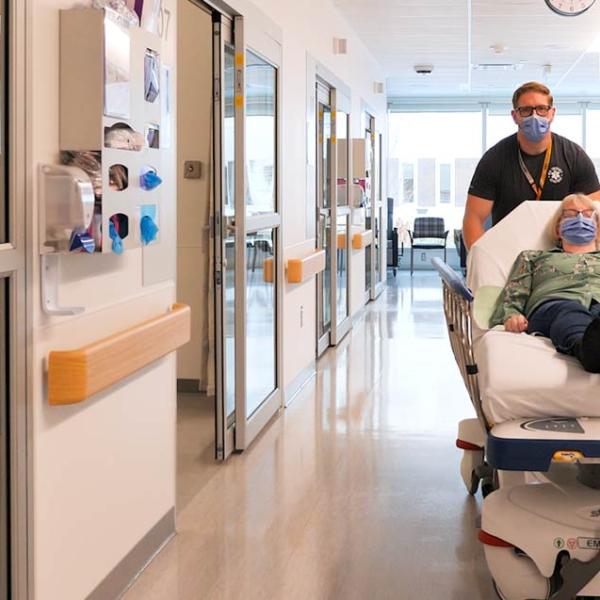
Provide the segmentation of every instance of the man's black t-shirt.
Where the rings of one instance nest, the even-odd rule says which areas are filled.
[[[493,201],[492,214],[492,222],[494,225],[523,201],[535,199],[535,194],[519,165],[517,133],[498,142],[484,154],[477,166],[469,188],[469,194]],[[558,134],[552,133],[552,152],[546,180],[540,200],[561,200],[570,193],[580,193],[589,194],[600,190],[600,184],[592,161],[580,146]],[[538,185],[546,152],[535,156],[528,155],[522,152],[524,163]]]

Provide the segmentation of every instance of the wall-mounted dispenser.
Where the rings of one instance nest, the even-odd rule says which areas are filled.
[[[85,238],[92,222],[95,198],[91,181],[87,174],[81,169],[73,166],[59,165],[42,165],[40,169],[41,196],[40,225],[41,253],[58,252],[66,253],[75,250],[93,251],[93,239],[91,249],[89,242]],[[72,248],[76,237],[80,243],[77,248]]]
[[[41,165],[39,172],[40,194],[40,252],[42,256],[41,274],[42,308],[47,315],[71,315],[83,312],[83,307],[63,307],[58,304],[59,260],[61,255],[77,252],[94,253],[95,244],[90,232],[94,211],[95,196],[90,178],[82,169],[73,166],[59,165]]]

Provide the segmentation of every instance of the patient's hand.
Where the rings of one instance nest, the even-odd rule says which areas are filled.
[[[513,315],[506,320],[504,324],[505,330],[516,333],[520,333],[526,331],[528,326],[528,322],[525,316],[518,314],[520,315]]]

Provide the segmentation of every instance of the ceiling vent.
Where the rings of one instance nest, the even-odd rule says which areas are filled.
[[[414,70],[417,74],[422,75],[427,75],[431,74],[434,68],[433,65],[414,65]]]
[[[479,63],[471,65],[473,70],[490,71],[517,71],[522,69],[524,65],[523,63]]]

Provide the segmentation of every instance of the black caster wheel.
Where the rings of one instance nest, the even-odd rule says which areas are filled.
[[[479,487],[480,479],[480,477],[474,472],[472,472],[470,485],[468,489],[468,493],[472,496],[476,494]]]
[[[492,477],[484,477],[481,481],[481,489],[483,498],[487,497],[491,492],[495,491],[496,488]]]

